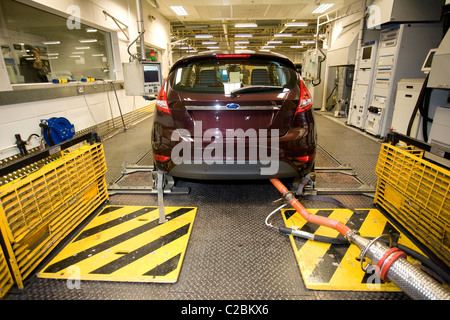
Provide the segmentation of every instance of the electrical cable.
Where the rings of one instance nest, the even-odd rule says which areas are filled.
[[[429,73],[425,79],[415,106],[410,119],[408,125],[406,133],[407,136],[410,136],[411,134],[412,127],[417,113],[420,109],[420,106],[423,105],[424,101],[425,93],[427,90],[427,86],[429,77]]]
[[[132,57],[133,60],[139,59],[139,55],[138,53],[134,54],[133,55],[130,51],[130,47],[145,33],[145,29],[144,31],[140,32],[137,38],[131,42],[127,49],[127,51],[130,56],[130,62]],[[142,43],[141,45],[143,45]]]

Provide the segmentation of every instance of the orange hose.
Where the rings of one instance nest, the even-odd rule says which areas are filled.
[[[342,234],[342,235],[346,236],[352,229],[347,226],[341,222],[337,220],[329,218],[319,216],[309,213],[297,199],[291,195],[292,196],[286,198],[298,213],[307,221],[316,224],[332,228],[336,230]],[[277,179],[270,179],[271,182],[278,190],[283,196],[288,195],[289,190]]]

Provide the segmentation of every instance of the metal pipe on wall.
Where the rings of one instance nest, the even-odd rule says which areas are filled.
[[[141,60],[144,61],[146,60],[145,48],[144,35],[145,27],[144,29],[143,11],[142,4],[141,0],[136,0],[137,13],[138,19],[137,21],[138,25],[138,31],[140,35],[140,44],[141,56]]]

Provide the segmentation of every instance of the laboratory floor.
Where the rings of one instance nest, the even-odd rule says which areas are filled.
[[[190,193],[182,195],[170,194],[164,196],[165,206],[186,207],[197,207],[196,215],[180,274],[177,283],[156,283],[101,281],[82,281],[79,289],[68,288],[67,280],[38,278],[34,273],[26,282],[24,290],[13,289],[6,299],[13,300],[211,300],[409,300],[403,292],[316,290],[307,289],[304,282],[288,237],[265,225],[265,217],[279,205],[273,203],[281,196],[269,181],[200,181],[176,180],[176,187],[189,187]],[[315,111],[319,144],[316,167],[330,167],[350,166],[357,174],[357,184],[374,187],[377,179],[374,172],[381,144],[377,139],[345,125],[341,119],[333,119],[332,114]],[[151,165],[150,138],[152,121],[151,117],[103,142],[108,171],[106,178],[108,183],[114,183],[120,178],[123,164]],[[108,205],[157,206],[157,194],[111,194]],[[359,194],[339,194],[332,196],[350,208],[372,208],[373,197]],[[333,179],[332,175],[318,176],[317,187],[332,187],[353,188],[354,184],[345,177]],[[337,208],[335,203],[308,200],[303,203],[306,208]],[[76,230],[56,251],[61,250],[87,222]],[[281,225],[283,221],[281,214],[273,217],[273,225]],[[39,268],[44,267],[51,257]]]

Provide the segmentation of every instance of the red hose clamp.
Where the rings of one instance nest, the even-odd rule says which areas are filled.
[[[386,282],[390,282],[386,277],[387,273],[389,270],[392,264],[398,259],[402,257],[406,259],[407,255],[406,254],[395,247],[393,247],[386,251],[384,255],[382,257],[378,262],[376,268],[376,273],[382,280]]]

